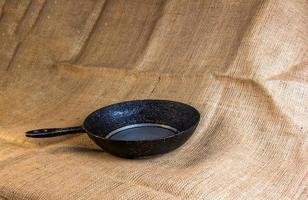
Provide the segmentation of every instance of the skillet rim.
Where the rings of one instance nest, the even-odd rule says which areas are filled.
[[[127,143],[129,142],[133,143],[148,142],[158,141],[162,140],[166,140],[178,136],[191,129],[196,129],[199,123],[201,114],[200,113],[197,109],[192,106],[188,104],[176,101],[169,100],[163,99],[136,99],[132,100],[124,101],[108,105],[100,108],[94,111],[87,115],[87,116],[82,124],[82,127],[87,133],[88,134],[96,138],[101,139],[105,141],[125,142]],[[158,139],[142,140],[120,140],[99,136],[86,129],[85,124],[85,123],[92,115],[101,110],[114,106],[128,103],[133,102],[143,102],[146,101],[151,101],[162,102],[179,104],[183,105],[194,111],[196,114],[197,119],[196,120],[193,124],[193,125],[186,129],[182,131],[180,131],[173,135],[164,137]]]

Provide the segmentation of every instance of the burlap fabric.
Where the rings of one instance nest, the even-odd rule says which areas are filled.
[[[96,0],[0,0],[0,195],[2,199],[215,199],[307,199],[308,129],[308,39],[308,3],[304,0],[131,0]],[[192,138],[181,148],[168,154],[149,159],[133,160],[118,158],[101,151],[85,134],[80,134],[48,139],[31,139],[24,137],[24,131],[44,127],[62,127],[79,125],[88,114],[97,108],[119,101],[144,98],[167,99],[185,102],[198,108],[202,114],[201,122]]]

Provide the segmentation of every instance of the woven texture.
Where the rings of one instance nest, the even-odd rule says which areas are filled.
[[[81,1],[67,0],[0,0],[0,195],[0,199],[73,199],[259,199],[270,200],[307,199],[308,191],[308,141],[308,4],[306,0],[131,0],[85,0]],[[149,159],[129,160],[116,157],[102,151],[84,134],[80,134],[46,139],[31,139],[24,136],[26,130],[47,127],[63,127],[80,125],[89,113],[103,106],[126,100],[146,98],[175,100],[194,105],[201,113],[201,121],[195,133],[185,145],[171,153]]]

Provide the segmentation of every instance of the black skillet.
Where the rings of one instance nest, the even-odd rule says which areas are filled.
[[[166,153],[177,148],[186,142],[192,134],[197,126],[200,118],[200,114],[196,109],[189,105],[177,102],[165,100],[134,100],[107,106],[97,110],[90,114],[85,120],[82,126],[63,128],[40,129],[26,132],[27,137],[41,138],[59,136],[67,134],[86,132],[91,139],[99,146],[107,152],[121,157],[134,158]]]

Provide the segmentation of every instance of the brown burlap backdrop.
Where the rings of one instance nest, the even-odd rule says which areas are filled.
[[[0,0],[0,199],[182,199],[307,199],[307,174],[308,154],[307,138],[308,128],[308,39],[308,4],[306,0],[133,0],[121,0]],[[84,134],[80,134],[48,139],[29,139],[24,136],[24,131],[37,128],[80,125],[87,114],[100,107],[124,100],[145,98],[171,99],[191,104],[200,110],[202,118],[197,130],[190,140],[179,149],[165,155],[145,160],[129,160],[116,157],[103,152]]]

